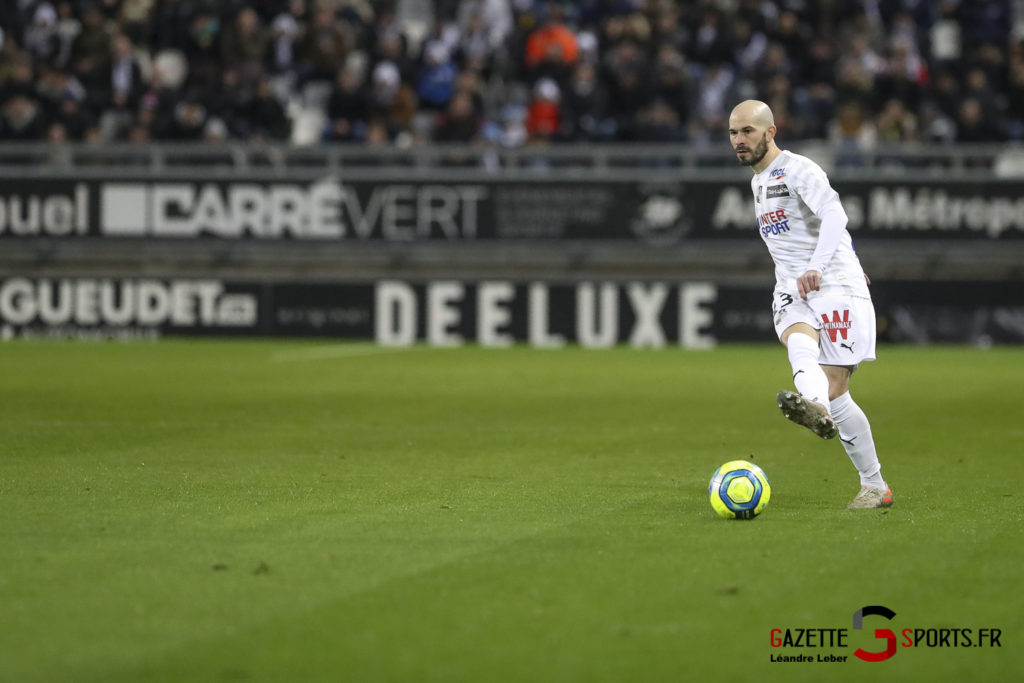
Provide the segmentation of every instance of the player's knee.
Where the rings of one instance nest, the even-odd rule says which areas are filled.
[[[849,391],[849,383],[852,372],[852,368],[844,366],[821,365],[829,381],[829,400],[831,401]]]
[[[849,391],[849,377],[836,376],[829,374],[829,400],[831,401],[841,396]]]

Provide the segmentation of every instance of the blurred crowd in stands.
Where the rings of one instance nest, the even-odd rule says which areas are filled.
[[[685,142],[698,145],[724,145],[727,113],[740,99],[761,98],[773,107],[781,141],[820,139],[867,149],[892,141],[983,142],[1024,140],[1024,5],[1021,0],[522,0],[65,0],[2,0],[0,12],[0,141],[290,141],[297,144],[328,142],[407,146],[432,141],[493,144],[512,147],[534,143],[570,141]]]

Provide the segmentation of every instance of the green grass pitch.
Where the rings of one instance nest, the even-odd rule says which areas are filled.
[[[18,682],[223,681],[794,681],[1016,681],[1024,669],[1024,619],[1021,615],[1024,349],[886,348],[854,377],[854,395],[870,416],[886,475],[897,497],[892,510],[846,511],[859,485],[839,442],[823,442],[781,418],[774,404],[775,391],[792,385],[785,353],[777,346],[723,347],[713,351],[408,349],[298,342],[167,341],[153,344],[12,342],[0,347],[0,681]],[[765,514],[749,523],[718,519],[706,500],[707,479],[722,461],[751,457],[766,470],[774,489]],[[884,663],[862,663],[852,651],[885,649],[872,629],[1001,628],[999,648],[903,648]],[[847,629],[846,648],[771,648],[771,628]],[[848,655],[846,663],[771,662],[772,654]],[[887,605],[896,618],[865,617],[863,630],[852,631],[852,614],[864,605]]]

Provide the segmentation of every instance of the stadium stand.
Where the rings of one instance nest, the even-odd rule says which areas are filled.
[[[752,96],[771,103],[784,140],[826,140],[840,150],[840,161],[857,163],[858,155],[883,144],[905,142],[999,142],[1024,140],[1024,3],[1005,0],[827,0],[579,0],[573,3],[526,0],[280,0],[251,3],[234,0],[14,0],[0,4],[0,141],[94,141],[144,144],[153,141],[288,141],[298,144],[337,142],[406,147],[433,142],[487,143],[507,147],[554,142],[685,142],[695,145],[718,144],[729,103]]]

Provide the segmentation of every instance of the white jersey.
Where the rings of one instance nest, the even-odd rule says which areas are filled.
[[[798,296],[796,281],[807,269],[818,242],[821,220],[818,216],[826,205],[839,199],[820,166],[809,158],[783,150],[767,168],[753,176],[751,183],[759,232],[767,246],[776,266],[776,290]],[[831,260],[823,272],[820,292],[812,292],[810,296],[830,294],[870,298],[862,267],[854,251],[852,238],[844,226],[839,244]]]

